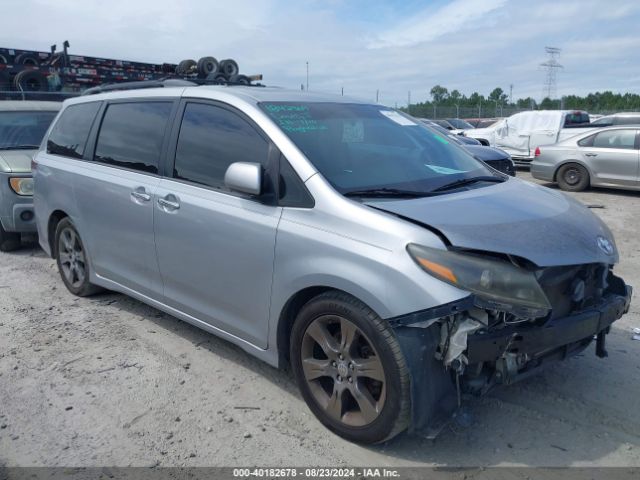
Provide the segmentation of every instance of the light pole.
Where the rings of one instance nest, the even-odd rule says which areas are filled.
[[[306,88],[307,92],[309,88],[309,63],[310,62],[306,61]]]

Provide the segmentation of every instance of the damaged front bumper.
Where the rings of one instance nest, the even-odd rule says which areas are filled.
[[[410,429],[432,438],[451,417],[460,405],[460,392],[481,394],[498,384],[510,384],[529,376],[550,362],[564,359],[583,351],[595,338],[596,342],[596,355],[606,357],[605,339],[612,323],[628,311],[633,289],[621,279],[610,273],[607,290],[597,303],[566,316],[490,326],[483,316],[487,313],[477,306],[482,303],[472,295],[456,302],[431,309],[394,318],[388,321],[394,328],[406,358],[412,378],[412,424]]]

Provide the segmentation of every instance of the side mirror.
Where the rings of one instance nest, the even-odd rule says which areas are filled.
[[[225,173],[224,182],[225,186],[231,190],[252,195],[260,195],[262,190],[262,167],[259,163],[237,162],[230,165]]]

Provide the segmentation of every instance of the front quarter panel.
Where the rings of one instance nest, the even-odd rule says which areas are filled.
[[[312,209],[284,208],[277,234],[271,310],[270,346],[276,345],[277,323],[286,304],[295,294],[309,287],[327,287],[344,291],[364,302],[382,318],[389,318],[433,307],[466,297],[469,293],[437,280],[420,269],[405,250],[408,243],[415,243],[444,249],[442,241],[429,230],[345,198],[336,193],[327,192],[328,187],[320,175],[315,175],[306,183],[316,200],[316,206]],[[316,194],[322,189],[324,194]]]

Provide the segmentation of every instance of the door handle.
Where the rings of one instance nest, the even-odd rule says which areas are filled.
[[[177,210],[180,208],[180,204],[178,200],[175,196],[170,194],[162,198],[157,198],[158,205],[164,209],[170,211]]]
[[[595,157],[598,155],[595,153],[585,153],[585,156],[590,157]]]
[[[147,202],[151,200],[151,195],[147,194],[144,189],[145,188],[141,188],[135,190],[131,192],[131,197],[135,200],[143,202]]]

